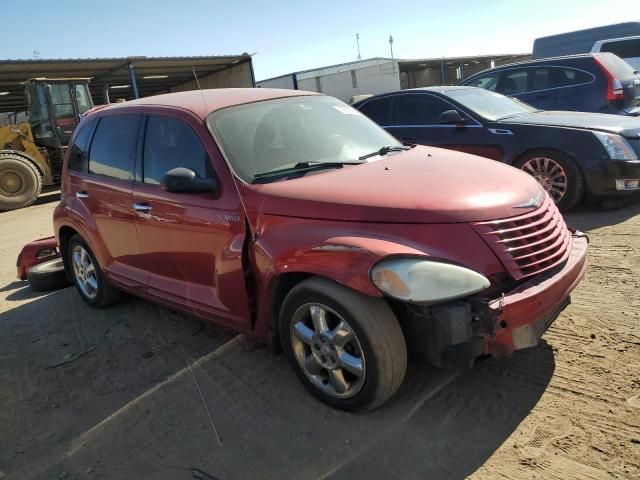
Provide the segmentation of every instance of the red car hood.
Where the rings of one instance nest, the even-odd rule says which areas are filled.
[[[268,214],[306,218],[362,222],[418,223],[450,223],[489,220],[514,216],[525,212],[513,206],[527,202],[541,193],[541,187],[532,177],[516,169],[496,161],[445,149],[418,146],[410,150],[365,164],[323,171],[300,178],[259,185],[247,185],[244,192],[246,205],[251,215]]]

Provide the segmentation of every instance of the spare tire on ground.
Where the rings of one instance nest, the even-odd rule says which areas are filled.
[[[27,276],[28,283],[31,289],[35,291],[46,291],[64,288],[70,285],[65,272],[62,258],[57,258],[36,265],[29,269]]]

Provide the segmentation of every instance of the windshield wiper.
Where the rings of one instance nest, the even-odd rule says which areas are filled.
[[[340,161],[322,162],[316,161],[318,162],[300,162],[295,164],[295,165],[282,168],[279,168],[265,172],[255,174],[254,179],[262,178],[272,176],[289,174],[290,173],[296,173],[327,168],[340,168],[345,165],[355,165],[365,163],[364,161]]]
[[[389,152],[402,151],[412,149],[408,146],[384,146],[378,150],[359,157],[359,160],[365,160],[372,157],[377,156],[386,156]]]

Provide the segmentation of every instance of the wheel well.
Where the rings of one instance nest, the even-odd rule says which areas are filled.
[[[537,147],[535,148],[530,148],[525,150],[521,152],[511,161],[510,165],[514,165],[525,156],[537,152],[547,152],[556,153],[567,157],[571,159],[576,165],[581,172],[581,169],[575,160],[574,156],[564,151],[555,148],[545,147]]]
[[[275,281],[271,296],[269,310],[269,347],[273,352],[278,354],[282,352],[282,346],[280,341],[279,328],[279,316],[281,307],[284,299],[291,289],[301,282],[313,276],[312,274],[300,272],[292,272],[280,274]]]
[[[68,244],[70,240],[74,235],[78,233],[76,230],[68,226],[64,226],[60,228],[58,237],[59,239],[59,247],[65,270],[68,279],[72,281],[72,273],[68,264],[68,259],[66,253]]]

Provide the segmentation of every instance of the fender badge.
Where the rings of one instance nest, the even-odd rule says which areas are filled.
[[[521,204],[513,205],[512,208],[535,208],[539,207],[542,202],[543,198],[543,192],[539,192],[536,196],[531,198],[530,200],[526,202]]]

